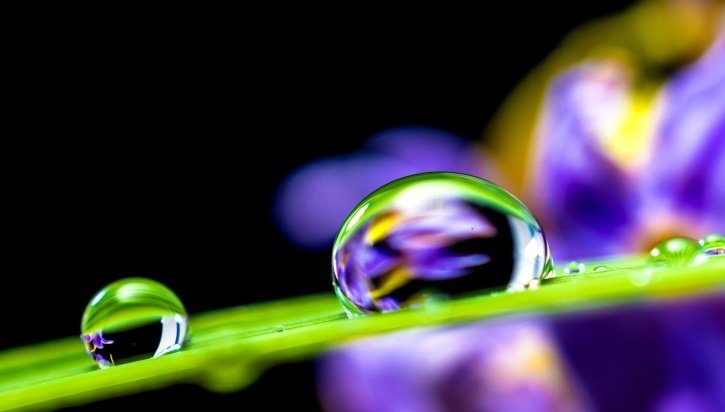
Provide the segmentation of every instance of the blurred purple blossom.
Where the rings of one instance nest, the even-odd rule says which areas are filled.
[[[702,58],[673,77],[665,89],[663,97],[664,105],[662,120],[655,136],[654,149],[648,171],[644,175],[644,188],[650,195],[642,210],[659,215],[677,215],[698,228],[701,233],[707,231],[725,233],[725,30],[718,40]]]
[[[654,410],[725,410],[725,311],[725,295],[721,293],[675,302],[645,303],[544,317],[522,317],[488,321],[466,326],[406,331],[357,342],[331,353],[321,361],[319,376],[320,394],[323,405],[330,411],[421,411],[426,412],[459,411],[519,411]]]
[[[454,328],[412,330],[355,343],[330,354],[322,362],[319,377],[323,405],[330,411],[410,411],[431,412],[454,411],[582,411],[585,405],[565,370],[545,322],[534,318],[514,320],[506,323],[497,322]]]
[[[330,411],[605,410],[704,411],[725,409],[725,297],[722,292],[681,301],[649,302],[557,316],[508,319],[461,327],[410,331],[358,342],[334,352],[322,360],[319,377],[321,401]],[[616,60],[588,61],[561,74],[548,91],[529,188],[533,208],[541,219],[557,259],[601,256],[642,251],[643,246],[663,236],[676,234],[700,237],[709,232],[725,232],[725,37],[721,37],[704,57],[673,76],[657,96],[651,113],[632,113],[634,80],[629,69]],[[651,123],[642,142],[622,141],[616,127],[628,114]]]
[[[640,119],[654,122],[646,137],[648,142],[630,158],[614,152],[630,145],[636,147],[635,136],[624,135],[614,126],[624,123],[627,113],[632,111],[633,78],[627,67],[615,60],[589,61],[565,72],[551,85],[537,141],[537,160],[530,185],[534,207],[546,231],[554,256],[562,260],[637,252],[663,238],[675,235],[686,235],[697,239],[710,232],[724,233],[725,177],[725,37],[722,37],[700,60],[676,74],[657,97],[654,113],[649,115],[639,114]]]
[[[323,159],[304,166],[295,172],[283,183],[276,200],[276,216],[280,227],[292,241],[303,247],[329,247],[345,217],[364,197],[382,185],[398,178],[417,173],[432,171],[449,171],[466,173],[479,176],[488,174],[483,156],[472,143],[444,131],[426,127],[403,127],[385,131],[371,137],[361,151],[353,154]]]
[[[711,411],[725,409],[725,296],[722,292],[680,301],[648,302],[556,316],[509,319],[459,327],[410,331],[354,343],[322,359],[319,377],[321,399],[328,410],[362,411],[595,410]],[[528,201],[545,229],[555,258],[562,260],[637,252],[668,235],[684,235],[699,238],[709,232],[725,232],[725,31],[699,60],[675,73],[655,95],[652,105],[643,104],[641,80],[630,63],[616,57],[585,61],[564,71],[549,87],[536,137],[535,160],[529,171]],[[364,179],[371,185],[347,206],[348,210],[369,191],[392,179],[381,173],[384,157],[365,157],[353,179],[340,163],[324,170],[339,173],[331,186],[344,193],[346,182],[355,187]],[[307,193],[330,183],[317,176],[318,187],[308,181]],[[435,146],[423,146],[434,159],[439,153]],[[353,163],[364,157],[351,157]]]
[[[538,160],[536,176],[531,184],[536,209],[543,217],[543,224],[555,258],[566,260],[577,257],[605,256],[626,252],[626,245],[619,244],[619,239],[628,236],[636,218],[632,205],[636,204],[638,194],[630,177],[611,160],[600,144],[597,133],[613,122],[613,107],[622,104],[627,85],[626,75],[615,65],[598,62],[580,66],[561,75],[551,88],[537,150]]]

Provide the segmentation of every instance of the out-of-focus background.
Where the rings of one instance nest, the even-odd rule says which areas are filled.
[[[396,176],[429,169],[458,169],[500,182],[529,204],[551,234],[553,257],[602,256],[644,249],[658,239],[685,227],[695,236],[722,225],[722,179],[722,139],[710,137],[682,164],[668,162],[648,180],[652,158],[670,159],[684,150],[673,143],[656,150],[649,130],[665,130],[670,142],[682,142],[680,128],[708,124],[707,115],[686,117],[695,100],[710,108],[725,94],[702,95],[708,84],[722,84],[722,66],[696,68],[693,75],[681,70],[704,54],[716,36],[719,2],[642,2],[634,12],[599,22],[565,37],[586,21],[620,12],[634,3],[629,1],[590,2],[574,5],[556,1],[543,4],[488,4],[486,13],[388,15],[384,9],[327,17],[248,16],[233,23],[198,25],[179,20],[162,29],[146,20],[144,28],[64,27],[57,36],[29,36],[32,45],[18,47],[12,60],[6,135],[5,214],[0,349],[78,334],[81,312],[93,294],[110,281],[129,276],[147,276],[165,283],[180,296],[190,313],[330,290],[330,238],[346,212],[368,192]],[[267,404],[283,388],[295,387],[301,409],[317,407],[313,365],[306,363],[274,368],[249,389],[230,395],[211,394],[197,387],[179,387],[103,402],[94,407],[122,408],[157,400],[171,406],[198,399],[211,404]],[[705,163],[713,173],[683,173]],[[660,97],[667,86],[681,99]],[[723,128],[721,120],[701,134]]]

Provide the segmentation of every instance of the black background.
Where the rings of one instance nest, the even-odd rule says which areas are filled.
[[[462,11],[451,17],[430,9],[424,17],[410,13],[391,15],[384,9],[310,14],[243,14],[219,23],[214,15],[200,21],[167,19],[117,23],[110,28],[98,20],[92,28],[69,25],[16,45],[16,54],[5,63],[14,74],[4,79],[8,90],[4,158],[2,285],[0,349],[78,334],[82,309],[97,290],[113,280],[129,276],[145,276],[159,280],[178,293],[190,313],[249,303],[330,290],[329,254],[300,251],[288,244],[276,229],[270,213],[275,190],[282,178],[301,164],[323,156],[354,151],[369,134],[397,125],[427,125],[442,128],[470,139],[478,139],[487,121],[514,85],[555,47],[565,33],[590,18],[619,10],[629,1],[569,4],[557,1],[533,4],[485,5],[485,12]],[[194,387],[180,387],[99,403],[95,407],[127,407],[154,400],[181,405],[193,398],[211,404],[264,402],[282,386],[300,390],[300,410],[316,405],[312,364],[276,367],[249,390],[230,395],[214,395]]]

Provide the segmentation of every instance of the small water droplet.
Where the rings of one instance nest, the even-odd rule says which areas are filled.
[[[568,263],[567,263],[565,267],[564,268],[564,273],[567,275],[579,274],[585,271],[585,264],[577,261],[572,261]]]
[[[701,251],[697,255],[692,258],[692,266],[703,264],[714,260],[721,261],[719,260],[725,261],[725,239],[723,236],[716,234],[712,234],[703,238],[698,242],[701,247]]]
[[[704,252],[709,255],[725,255],[725,237],[717,234],[711,234],[700,240],[699,243],[702,247]]]
[[[475,177],[454,173],[423,173],[402,178],[377,189],[352,210],[339,232],[333,248],[333,283],[335,291],[348,315],[355,316],[421,306],[427,290],[435,288],[448,298],[458,298],[504,290],[515,291],[533,288],[553,270],[551,255],[540,225],[526,207],[517,199],[497,185]]]
[[[179,349],[186,343],[188,317],[182,303],[174,293],[163,285],[153,280],[141,278],[128,278],[111,283],[96,294],[91,300],[84,312],[81,327],[81,337],[88,353],[96,362],[102,368],[135,360],[160,356]]]
[[[286,329],[284,325],[282,324],[279,324],[275,325],[275,331],[278,332],[284,332]]]
[[[692,239],[681,237],[676,237],[664,241],[654,247],[647,258],[646,267],[651,270],[665,268],[680,267],[689,265],[695,255],[701,250],[701,246]]]
[[[595,272],[597,272],[604,271],[612,269],[608,267],[603,265],[601,265],[596,267],[592,270]]]

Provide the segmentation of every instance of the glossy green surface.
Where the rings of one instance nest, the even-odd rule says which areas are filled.
[[[539,289],[512,293],[502,293],[451,302],[440,302],[431,307],[353,319],[346,318],[333,293],[232,308],[192,316],[190,326],[193,331],[191,342],[179,352],[101,370],[86,356],[77,336],[0,352],[0,411],[26,408],[47,409],[87,403],[95,400],[155,389],[182,382],[199,384],[213,391],[231,391],[240,389],[251,383],[267,368],[275,364],[313,357],[326,350],[358,338],[416,326],[450,324],[528,312],[560,312],[645,299],[674,299],[682,296],[723,290],[725,286],[725,263],[715,262],[699,266],[664,269],[644,283],[637,277],[643,270],[640,257],[587,264],[588,269],[606,265],[609,269],[587,272],[578,276],[560,277],[545,281]]]

